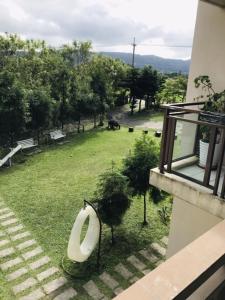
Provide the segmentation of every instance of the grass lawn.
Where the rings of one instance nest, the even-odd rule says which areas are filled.
[[[86,132],[71,138],[70,142],[63,145],[53,145],[43,148],[41,153],[33,156],[27,156],[24,163],[14,165],[12,168],[1,170],[0,175],[0,196],[16,214],[49,256],[55,265],[59,267],[62,257],[66,251],[69,235],[76,216],[82,207],[84,198],[89,199],[93,194],[99,174],[112,166],[112,159],[119,167],[123,157],[128,154],[136,139],[143,134],[141,130],[130,133],[123,127],[120,131],[95,130]],[[141,199],[134,199],[130,209],[125,216],[123,224],[115,231],[117,242],[112,248],[110,244],[110,231],[105,225],[103,229],[102,260],[105,270],[112,270],[116,264],[142,248],[168,234],[168,228],[161,223],[157,211],[159,207],[170,200],[164,201],[157,206],[148,202],[148,214],[149,226],[142,228],[141,224],[143,217],[143,204]],[[73,285],[80,293],[79,299],[89,299],[80,287],[91,278],[97,278],[97,273],[93,273],[88,270],[85,279],[76,280]],[[9,284],[5,285],[3,277],[0,272],[0,299],[14,299],[9,296]],[[95,256],[91,255],[90,262],[95,263]]]

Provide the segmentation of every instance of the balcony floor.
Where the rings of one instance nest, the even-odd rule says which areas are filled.
[[[181,167],[176,169],[176,172],[187,176],[190,177],[190,181],[192,177],[193,178],[199,181],[203,182],[204,177],[205,169],[198,166],[196,162],[195,164],[188,166]],[[222,188],[223,180],[225,173],[225,167],[223,167],[221,173],[218,191],[218,194],[219,196]],[[210,185],[214,186],[216,175],[216,170],[212,170],[211,172],[210,181]]]

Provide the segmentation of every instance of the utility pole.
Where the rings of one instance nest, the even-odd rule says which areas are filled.
[[[132,81],[131,96],[131,102],[130,106],[131,110],[131,115],[133,115],[134,109],[136,105],[136,101],[134,93],[134,84],[135,86],[134,80],[135,82],[134,75],[134,65],[135,49],[136,45],[135,41],[135,37],[134,37],[132,46],[133,46],[132,64],[132,69],[133,67],[132,74]]]
[[[132,66],[134,69],[134,64],[135,50],[136,45],[135,41],[135,37],[134,36],[133,45],[132,43],[133,49],[132,62]]]

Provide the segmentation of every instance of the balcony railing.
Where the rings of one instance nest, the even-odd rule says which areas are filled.
[[[213,121],[210,118],[214,115],[211,113],[203,112],[201,108],[205,102],[195,102],[193,103],[182,103],[170,105],[164,105],[163,107],[165,111],[161,145],[160,162],[160,172],[162,173],[166,172],[175,174],[186,179],[204,186],[212,190],[214,195],[218,195],[224,199],[225,197],[225,171],[223,163],[225,146],[225,123],[223,123],[223,117],[216,115]],[[203,126],[208,129],[210,135],[208,149],[206,156],[206,162],[205,167],[199,167],[199,142],[201,138],[200,133]],[[215,168],[214,155],[218,155],[218,161]],[[218,138],[220,135],[220,140],[218,144]],[[208,115],[209,121],[206,121]]]

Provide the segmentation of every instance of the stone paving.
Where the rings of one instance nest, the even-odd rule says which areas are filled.
[[[43,254],[44,252],[42,248],[38,245],[37,241],[33,239],[30,232],[26,230],[19,220],[15,216],[14,212],[3,203],[5,202],[0,202],[0,268],[7,282],[9,282],[12,287],[12,291],[15,296],[13,299],[26,300],[51,299],[60,300],[68,300],[76,298],[77,292],[74,288],[70,287],[68,282],[57,267],[53,266],[49,257]]]
[[[69,285],[69,283],[58,268],[52,265],[50,258],[44,254],[44,251],[32,237],[31,233],[27,231],[9,208],[5,206],[4,202],[0,202],[0,269],[8,282],[12,285],[12,290],[16,298],[20,300],[30,300],[47,299],[62,300],[79,299],[79,293]],[[122,292],[122,291],[148,273],[155,267],[162,263],[166,252],[166,247],[168,243],[168,238],[164,237],[157,243],[153,243],[146,249],[142,249],[137,253],[128,257],[127,259],[115,266],[112,272],[104,272],[94,281],[90,280],[83,285],[83,293],[86,293],[91,299],[98,300],[110,299]]]
[[[117,277],[115,279],[113,274],[110,274],[104,271],[99,277],[100,281],[104,283],[105,287],[107,287],[111,292],[112,298],[120,293],[125,289],[138,280],[143,276],[149,273],[155,267],[162,263],[164,255],[161,253],[165,253],[166,249],[164,248],[168,241],[167,237],[164,237],[159,243],[155,243],[151,244],[149,248],[141,250],[138,253],[127,258],[127,260],[115,266],[114,270]],[[101,285],[97,282],[91,280],[82,286],[90,297],[95,300],[99,300],[108,299],[104,294],[102,290]],[[117,278],[122,279],[121,283]],[[137,271],[139,275],[137,277]],[[153,248],[150,247],[153,246]]]

